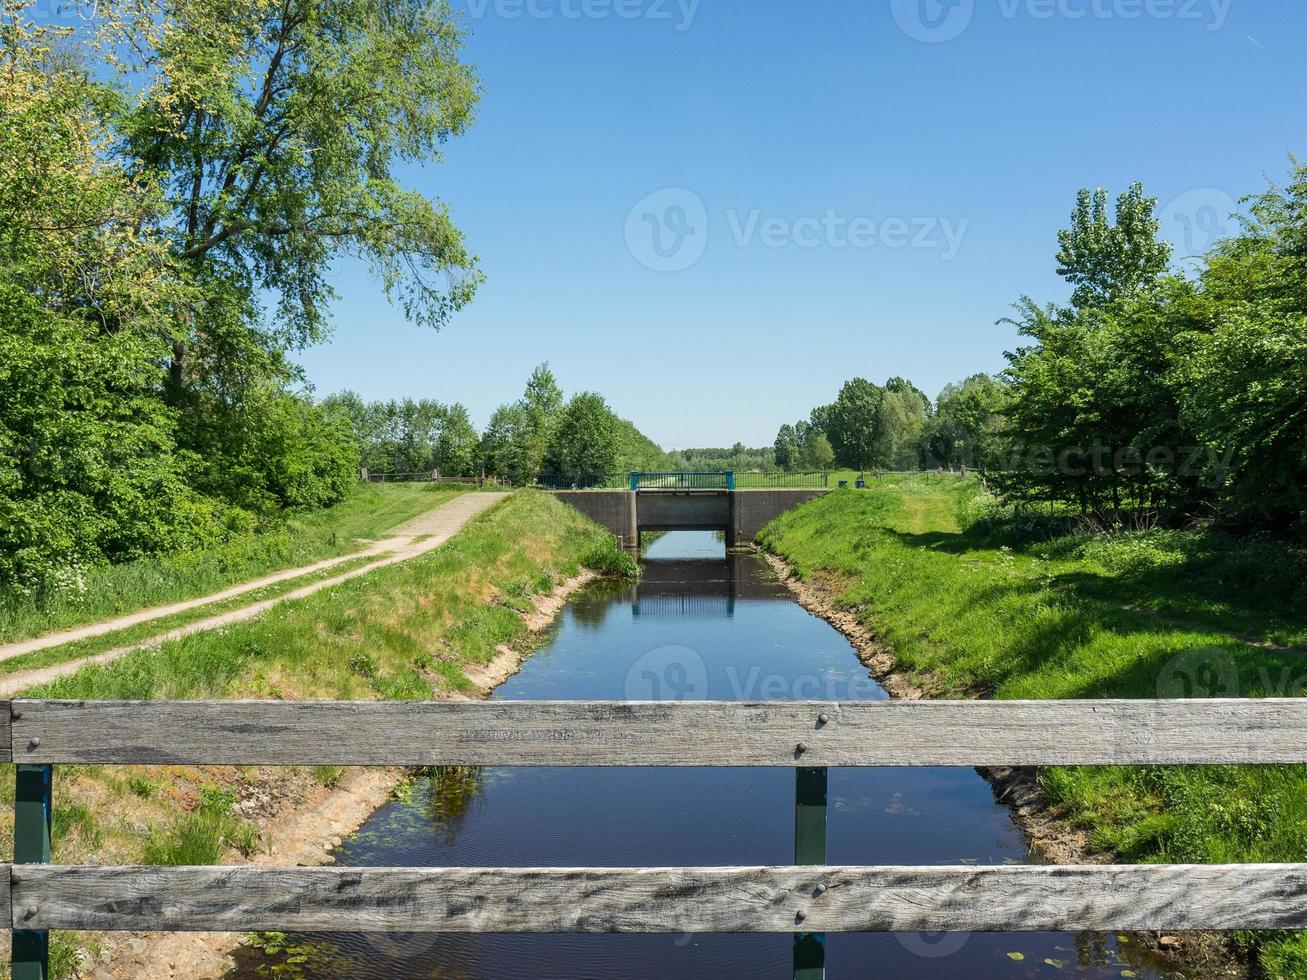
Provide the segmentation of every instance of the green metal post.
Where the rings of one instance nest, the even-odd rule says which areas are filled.
[[[735,475],[733,471],[727,471],[726,475],[727,489],[733,492],[736,488],[735,479]]]
[[[17,764],[16,771],[14,842],[14,864],[49,864],[51,859],[52,766]],[[48,933],[44,931],[14,929],[12,936],[12,980],[48,980]],[[19,920],[25,914],[25,910],[18,910]]]
[[[630,476],[630,491],[634,492],[638,491],[640,474],[637,472],[632,472]]]
[[[826,767],[801,767],[796,769],[795,865],[825,865],[827,861],[827,796],[828,772]],[[794,940],[794,980],[825,980],[825,935],[820,933],[797,933]]]

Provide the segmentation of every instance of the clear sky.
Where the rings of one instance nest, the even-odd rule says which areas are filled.
[[[352,387],[366,398],[423,397],[466,403],[480,426],[498,403],[518,397],[531,367],[547,359],[567,392],[593,388],[664,447],[771,443],[778,426],[830,400],[846,378],[906,376],[932,395],[951,380],[1001,368],[1016,334],[996,322],[1024,292],[1046,302],[1068,294],[1054,270],[1055,232],[1067,222],[1077,188],[1102,185],[1114,195],[1138,178],[1165,206],[1163,234],[1188,254],[1201,250],[1236,198],[1286,174],[1289,152],[1307,153],[1307,2],[1294,0],[453,0],[472,31],[466,55],[481,72],[485,91],[472,132],[449,146],[445,163],[406,171],[407,182],[448,203],[488,278],[475,300],[440,334],[406,323],[361,267],[339,266],[335,338],[300,357],[318,395]]]

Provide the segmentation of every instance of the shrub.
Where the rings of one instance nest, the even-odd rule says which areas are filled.
[[[630,579],[638,579],[641,573],[639,564],[629,553],[619,547],[615,539],[611,538],[598,544],[585,553],[581,560],[582,565],[604,575]]]

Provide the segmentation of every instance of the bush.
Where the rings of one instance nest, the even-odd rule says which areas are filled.
[[[616,539],[610,539],[605,542],[594,546],[581,559],[581,564],[603,575],[634,580],[640,578],[641,570],[637,561],[617,544]]]
[[[176,416],[158,397],[158,347],[132,335],[100,335],[89,326],[40,309],[0,276],[0,414],[0,581],[26,597],[48,589],[76,592],[84,570],[97,565],[212,543],[222,538],[225,508],[198,495],[186,482],[187,456],[177,452],[174,440]]]

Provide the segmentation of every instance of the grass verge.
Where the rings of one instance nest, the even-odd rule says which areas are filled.
[[[1306,563],[1300,551],[1275,542],[1234,538],[1216,533],[1157,531],[1030,540],[994,509],[973,481],[933,476],[881,478],[869,490],[836,492],[779,518],[760,536],[764,546],[787,560],[801,577],[820,576],[859,618],[894,649],[899,668],[940,697],[1045,698],[1302,696],[1307,689],[1307,660],[1297,648],[1307,646],[1307,612],[1301,599]],[[1295,862],[1307,855],[1307,767],[1081,767],[1045,769],[1040,774],[1048,801],[1070,822],[1089,831],[1095,847],[1132,862]],[[1278,933],[1232,937],[1269,978],[1307,978],[1307,936]]]
[[[63,591],[28,597],[0,591],[0,643],[15,641],[209,593],[274,572],[358,551],[360,539],[382,538],[389,529],[440,504],[462,491],[450,488],[416,484],[362,485],[356,494],[332,508],[284,517],[236,536],[219,547],[91,569],[80,582]]]
[[[148,643],[155,637],[191,623],[280,596],[312,583],[343,574],[376,562],[389,554],[384,553],[342,561],[326,569],[282,581],[229,598],[97,636],[41,650],[0,661],[0,677],[91,656],[115,649]]]
[[[491,662],[500,645],[524,646],[529,635],[520,612],[534,595],[544,595],[591,563],[616,568],[610,553],[618,551],[611,535],[546,494],[523,490],[480,516],[441,548],[269,611],[260,619],[170,642],[23,692],[24,696],[99,699],[176,698],[431,699],[471,689],[464,669]],[[208,766],[137,767],[65,766],[56,768],[54,860],[59,863],[212,863],[258,850],[262,826],[250,803],[299,793],[307,782],[330,790],[342,777],[335,767],[277,770]],[[86,934],[54,934],[56,977],[96,955],[97,938]],[[0,848],[12,849],[13,766],[0,771]]]

